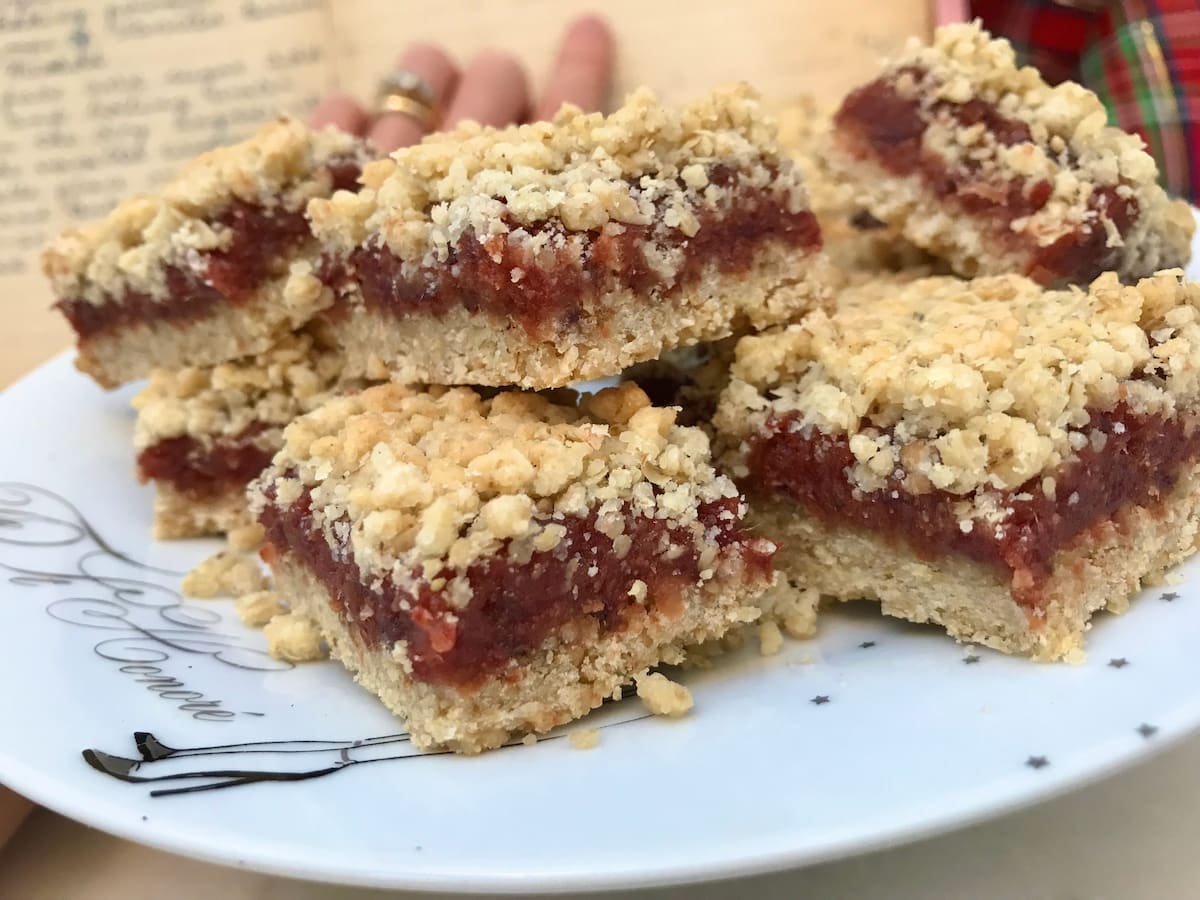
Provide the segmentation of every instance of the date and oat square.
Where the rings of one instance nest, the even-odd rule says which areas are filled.
[[[306,294],[324,288],[336,298],[322,317],[351,360],[383,367],[397,381],[547,388],[609,375],[678,347],[789,320],[826,301],[830,272],[798,170],[782,147],[754,92],[744,86],[719,92],[682,110],[665,109],[648,90],[637,91],[609,117],[566,106],[553,120],[500,129],[469,126],[433,136],[365,169],[362,190],[311,202],[308,210],[325,259],[320,271],[300,278]]]
[[[715,422],[728,447],[727,464],[750,498],[750,525],[781,545],[776,560],[782,576],[836,599],[878,599],[887,615],[941,625],[958,639],[1048,661],[1078,656],[1094,610],[1123,611],[1138,588],[1195,551],[1200,519],[1200,285],[1188,284],[1175,269],[1127,286],[1109,272],[1084,289],[1046,290],[1019,275],[872,283],[848,292],[835,314],[819,312],[784,330],[741,339]]]
[[[810,95],[799,95],[785,102],[780,102],[771,110],[778,123],[779,141],[803,173],[811,208],[819,223],[824,249],[832,264],[853,280],[892,273],[909,272],[919,275],[949,274],[949,268],[942,262],[906,240],[899,229],[878,220],[867,211],[857,197],[855,185],[838,174],[827,160],[835,106],[828,105]]]
[[[343,379],[342,355],[323,347],[305,332],[287,336],[264,353],[208,367],[153,370],[145,388],[132,400],[137,413],[134,434],[138,480],[155,484],[154,535],[160,539],[182,538],[227,532],[249,521],[245,486],[265,469],[283,442],[283,428],[298,416],[315,408],[334,393],[361,389],[363,381]]]
[[[263,553],[292,609],[316,620],[335,657],[407,724],[414,745],[471,753],[499,746],[514,735],[543,732],[587,713],[655,664],[681,662],[686,647],[716,638],[759,615],[753,601],[772,583],[772,542],[748,535],[740,526],[745,504],[733,482],[713,469],[704,432],[675,424],[676,410],[652,407],[644,393],[630,383],[576,402],[573,394],[540,395],[508,391],[486,397],[468,387],[416,389],[389,383],[331,401],[287,427],[283,449],[251,489],[253,509],[267,532]]]
[[[41,263],[57,298],[56,306],[75,329],[78,344],[77,367],[108,389],[149,375],[152,370],[207,366],[261,352],[309,320],[320,306],[321,291],[304,291],[306,281],[290,281],[289,274],[308,272],[316,258],[316,246],[304,214],[307,201],[356,185],[361,169],[372,155],[359,139],[334,129],[312,131],[296,120],[284,118],[265,124],[251,139],[200,155],[157,192],[129,198],[98,223],[64,232],[45,252]]]
[[[1188,262],[1195,223],[1187,204],[1170,200],[1158,182],[1157,166],[1139,138],[1107,125],[1106,109],[1096,95],[1073,81],[1050,87],[1033,67],[1017,68],[1012,47],[1004,39],[993,39],[975,23],[938,28],[930,46],[913,40],[903,54],[888,63],[879,77],[848,95],[836,113],[826,161],[853,190],[856,202],[883,225],[898,229],[906,240],[944,260],[961,276],[1023,274],[1044,285],[1085,284],[1105,271],[1115,271],[1127,282]]]

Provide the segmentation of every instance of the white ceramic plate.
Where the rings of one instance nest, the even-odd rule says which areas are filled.
[[[658,884],[746,874],[825,860],[959,826],[1068,789],[1164,746],[1200,725],[1200,560],[1182,568],[1183,583],[1146,591],[1124,617],[1099,616],[1082,665],[1038,665],[955,644],[938,630],[886,620],[867,604],[824,617],[817,640],[788,643],[780,655],[762,659],[751,646],[712,669],[681,674],[696,698],[696,709],[680,722],[647,718],[636,699],[609,705],[584,723],[602,727],[599,747],[583,752],[560,738],[471,758],[418,754],[396,734],[398,723],[332,662],[290,668],[266,657],[262,636],[240,625],[228,601],[182,601],[179,575],[219,546],[215,541],[156,543],[149,539],[151,493],[131,476],[129,390],[106,395],[73,371],[64,356],[0,394],[0,636],[0,780],[50,808],[122,837],[201,858],[291,876],[365,885],[448,890],[566,890]],[[155,796],[154,791],[214,786],[219,788]],[[295,777],[260,784],[258,772]]]

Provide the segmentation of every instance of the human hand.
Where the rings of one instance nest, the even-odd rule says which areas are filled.
[[[517,121],[549,119],[563,103],[572,103],[588,111],[601,108],[611,84],[614,56],[613,37],[605,21],[592,15],[573,21],[566,29],[543,95],[532,104],[527,76],[522,64],[512,55],[498,50],[481,50],[460,73],[453,59],[435,44],[412,44],[399,58],[398,69],[416,74],[431,90],[434,108],[443,112],[436,127],[446,130],[469,118],[486,125],[503,126]],[[426,130],[419,118],[404,112],[370,113],[352,98],[338,93],[325,99],[309,117],[313,127],[332,125],[368,139],[385,153],[420,141]]]

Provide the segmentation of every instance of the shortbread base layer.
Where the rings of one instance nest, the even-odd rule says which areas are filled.
[[[377,696],[393,713],[406,721],[412,743],[425,751],[442,749],[471,754],[498,747],[512,738],[527,733],[540,734],[587,714],[651,666],[683,662],[686,647],[719,638],[734,626],[754,620],[760,612],[753,605],[754,590],[718,576],[701,588],[693,588],[684,594],[681,615],[672,622],[657,612],[619,633],[596,635],[594,621],[585,615],[578,620],[583,637],[567,646],[552,638],[506,673],[488,678],[476,689],[466,690],[417,681],[404,671],[403,656],[394,656],[390,648],[370,648],[345,626],[331,605],[329,590],[292,554],[285,554],[272,565],[276,586],[294,610],[315,620],[335,659],[342,663],[362,686]]]
[[[239,305],[219,304],[200,317],[178,320],[165,319],[120,326],[79,341],[75,365],[103,387],[111,389],[134,380],[148,377],[154,368],[174,369],[209,366],[266,351],[282,337],[302,325],[304,316],[298,316],[283,299],[287,275],[270,280],[262,287],[257,298]]]
[[[180,539],[222,534],[253,521],[248,509],[245,485],[234,486],[227,490],[200,499],[162,482],[155,482],[153,536],[160,540]]]
[[[968,213],[930,191],[918,175],[898,176],[871,160],[859,158],[840,148],[830,149],[830,162],[840,177],[854,184],[855,200],[874,217],[898,231],[907,241],[937,258],[945,260],[959,276],[970,277],[1019,273],[1044,283],[1048,280],[1035,271],[1034,246],[1020,246],[1019,242],[1030,240],[1008,230],[1000,219]],[[1190,213],[1176,222],[1176,209],[1144,210],[1123,239],[1124,248],[1115,267],[1123,281],[1133,281],[1162,269],[1186,266],[1191,254],[1191,230]],[[1084,284],[1102,273],[1099,268],[1095,271],[1079,272],[1060,281]]]
[[[758,252],[748,271],[726,275],[714,266],[705,267],[696,281],[662,296],[639,295],[627,289],[606,293],[591,302],[580,321],[549,339],[535,340],[514,321],[503,325],[490,316],[457,309],[441,316],[408,314],[401,316],[359,306],[329,318],[329,336],[345,350],[351,375],[378,375],[368,361],[378,360],[395,381],[441,384],[510,385],[537,389],[563,386],[576,381],[615,375],[630,365],[656,358],[671,349],[792,320],[828,302],[836,274],[823,253],[773,245]]]
[[[1140,587],[1160,579],[1166,569],[1194,553],[1200,529],[1200,466],[1185,473],[1171,494],[1151,506],[1127,506],[1115,516],[1093,527],[1055,555],[1052,575],[1044,587],[1045,605],[1035,612],[1014,602],[1010,580],[993,568],[954,555],[929,560],[919,557],[906,543],[856,529],[831,527],[804,513],[788,500],[752,499],[749,520],[759,532],[780,544],[775,567],[794,584],[814,588],[823,596],[840,600],[867,599],[879,601],[885,614],[915,622],[940,624],[956,639],[1043,661],[1069,659],[1080,651],[1094,611],[1124,612]]]

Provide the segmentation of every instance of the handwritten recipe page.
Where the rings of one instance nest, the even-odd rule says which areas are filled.
[[[282,110],[305,112],[333,83],[326,4],[317,0],[131,0],[99,3],[21,0],[0,3],[0,260],[0,288],[5,316],[27,340],[6,340],[0,367],[1,385],[71,340],[66,323],[46,311],[51,300],[37,264],[39,251],[61,228],[103,217],[121,197],[159,185],[185,160],[211,147],[239,139]]]

